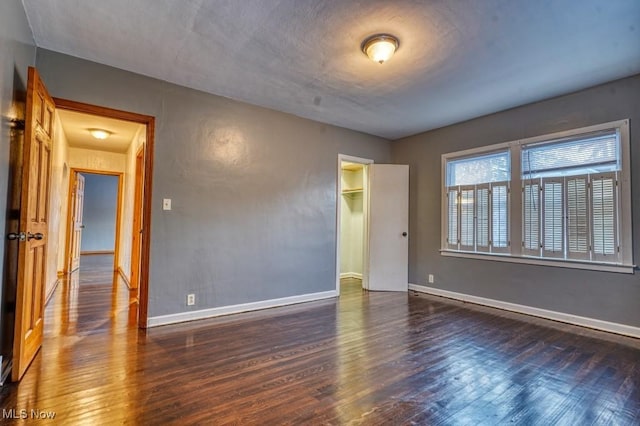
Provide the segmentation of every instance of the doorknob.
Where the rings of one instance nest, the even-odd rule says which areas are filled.
[[[404,237],[405,237],[409,234],[407,232],[403,232],[402,235]]]
[[[26,240],[26,236],[25,233],[22,232],[18,233],[12,233],[14,232],[7,234],[7,239],[10,240],[15,240],[24,241]]]
[[[27,233],[27,239],[30,240],[32,239],[41,240],[45,237],[44,236],[42,233],[37,233],[33,234],[31,233]]]

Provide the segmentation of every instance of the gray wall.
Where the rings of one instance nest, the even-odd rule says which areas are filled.
[[[390,143],[382,139],[215,96],[54,52],[38,49],[37,67],[53,96],[151,115],[157,119],[153,187],[152,236],[149,314],[153,316],[331,290],[335,289],[336,191],[337,153],[361,156],[382,162],[390,160]],[[186,293],[196,293],[196,307],[186,307]],[[162,198],[172,198],[172,211],[162,211]]]
[[[116,217],[118,188],[118,176],[91,174],[82,174],[85,178],[83,213],[83,223],[85,227],[82,232],[81,251],[113,251],[115,247]]]
[[[640,75],[567,95],[517,108],[395,141],[392,145],[392,157],[394,162],[410,165],[410,282],[427,286],[427,274],[435,274],[435,287],[442,289],[635,326],[640,326],[640,279],[637,274],[632,275],[498,262],[493,261],[444,257],[440,255],[441,154],[627,118],[630,120],[635,264],[640,250]]]
[[[17,115],[24,120],[24,99],[27,81],[27,68],[34,65],[36,51],[33,39],[22,4],[17,0],[0,1],[0,112],[2,122],[0,128],[0,202],[4,203],[8,195],[11,135],[9,124],[9,120]],[[0,223],[5,224],[6,212],[4,208],[0,210]],[[0,243],[0,258],[4,258],[5,245]]]
[[[19,224],[16,213],[19,206],[21,150],[24,132],[16,130],[11,130],[9,120],[17,116],[24,119],[25,93],[27,81],[27,66],[34,65],[36,51],[33,38],[20,0],[6,0],[0,2],[0,169],[0,224],[3,234],[18,231]],[[18,245],[16,241],[10,242],[3,238],[0,247],[0,264],[2,283],[0,294],[0,356],[3,360],[0,370],[0,378],[6,371],[5,367],[11,356],[13,341],[13,328],[15,312],[15,296],[17,281],[17,267]]]

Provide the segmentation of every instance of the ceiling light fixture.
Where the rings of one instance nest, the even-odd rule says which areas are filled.
[[[112,132],[102,129],[88,129],[90,133],[94,138],[102,140],[107,139],[112,133]]]
[[[363,42],[361,47],[363,52],[372,60],[380,64],[384,63],[391,58],[399,46],[399,42],[397,38],[388,34],[377,34],[368,38]]]

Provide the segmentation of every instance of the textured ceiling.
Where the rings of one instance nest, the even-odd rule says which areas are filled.
[[[636,0],[323,0],[58,0],[52,1],[22,0],[38,46],[284,112],[393,139],[565,93],[640,72],[640,1]],[[384,65],[375,64],[359,51],[363,38],[380,32],[392,33],[400,39],[400,48],[394,57]]]
[[[57,109],[58,114],[68,143],[70,147],[113,152],[120,153],[126,153],[137,132],[144,129],[143,125],[131,122],[75,112],[62,109]],[[113,134],[104,140],[96,139],[90,135],[89,129],[101,129],[109,131]]]

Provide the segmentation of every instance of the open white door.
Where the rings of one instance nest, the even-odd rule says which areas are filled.
[[[368,227],[369,231],[368,258],[368,289],[376,291],[401,291],[406,292],[408,288],[408,219],[409,185],[409,165],[371,164],[369,168],[369,216]]]

